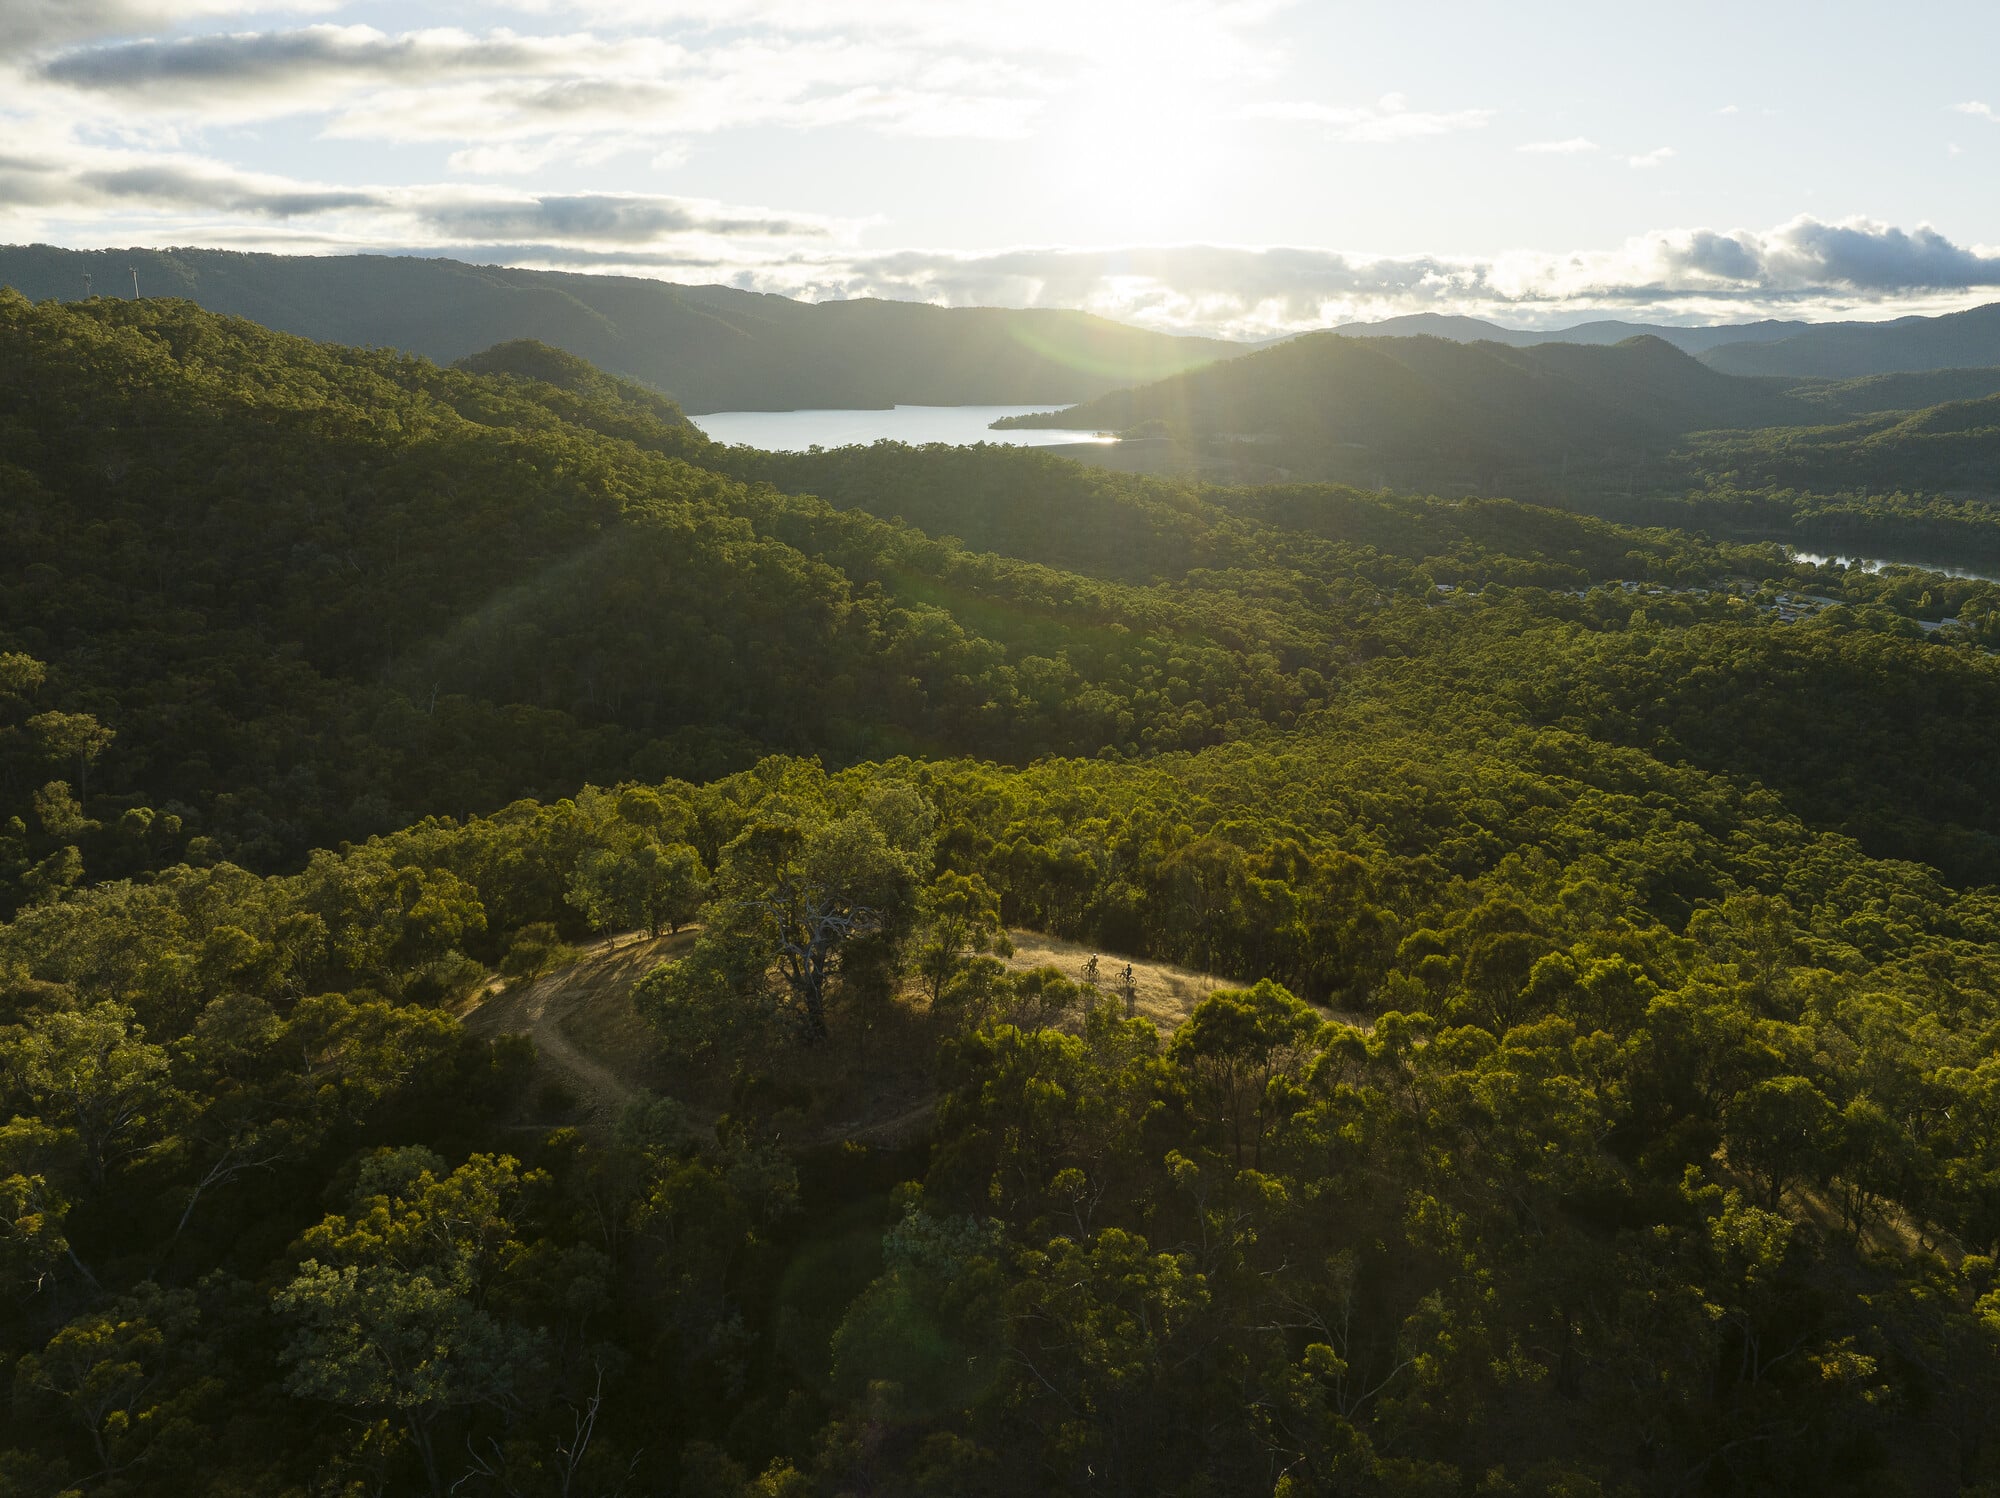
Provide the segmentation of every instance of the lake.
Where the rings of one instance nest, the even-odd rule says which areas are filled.
[[[970,445],[982,442],[1027,446],[1056,446],[1117,441],[1111,437],[1080,431],[1042,430],[989,430],[990,423],[1003,417],[1057,409],[1064,403],[1054,402],[1037,406],[935,406],[903,405],[881,410],[736,411],[698,415],[689,418],[713,440],[730,445],[741,444],[770,451],[803,451],[815,445],[830,448],[888,440],[914,445],[933,443]]]
[[[1877,573],[1891,566],[1912,567],[1961,579],[2000,582],[2000,576],[1929,561],[1875,558],[1847,555],[1823,554],[1787,547],[1793,560],[1813,565],[1833,564],[1857,568],[1866,573]]]

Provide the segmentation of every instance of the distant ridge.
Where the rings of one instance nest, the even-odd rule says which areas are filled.
[[[1761,346],[1733,345],[1716,350],[1707,361],[1724,372],[1748,375],[1781,375],[1847,379],[1873,375],[2000,365],[2000,302],[1940,317],[1907,317],[1884,323],[1846,323],[1809,326],[1781,340]]]
[[[408,256],[296,257],[202,249],[81,251],[38,245],[0,247],[0,282],[35,300],[81,298],[89,276],[100,290],[125,286],[127,267],[136,268],[143,295],[183,297],[211,310],[324,342],[393,347],[446,364],[503,342],[531,339],[668,394],[693,413],[735,409],[882,408],[898,404],[1025,404],[1073,402],[1243,353],[1245,344],[1151,332],[1066,310],[953,309],[872,299],[814,304],[717,285],[680,285],[646,278],[533,271]]]
[[[1067,412],[1020,419],[1008,424],[1125,430],[1151,420],[1192,438],[1267,435],[1330,446],[1524,454],[1554,448],[1644,442],[1698,429],[1799,423],[1815,417],[1816,410],[1772,385],[1722,375],[1656,337],[1637,337],[1606,347],[1547,342],[1525,347],[1424,337],[1361,338],[1318,332],[1237,360],[1089,401]]]
[[[1476,318],[1421,312],[1368,323],[1350,323],[1330,330],[1353,338],[1429,336],[1465,343],[1486,341],[1521,348],[1554,342],[1608,347],[1636,336],[1653,336],[1697,357],[1712,349],[1739,342],[1763,342],[1780,339],[1812,326],[1802,322],[1765,322],[1709,327],[1688,327],[1599,320],[1557,329],[1514,329]]]
[[[1882,374],[2000,366],[2000,302],[1968,311],[1931,317],[1912,316],[1885,322],[1812,323],[1774,320],[1708,327],[1691,327],[1598,320],[1557,329],[1514,329],[1476,318],[1430,313],[1411,314],[1370,323],[1348,323],[1330,331],[1356,338],[1431,336],[1462,343],[1493,342],[1517,349],[1552,343],[1613,345],[1635,336],[1654,336],[1729,374],[1846,379]]]

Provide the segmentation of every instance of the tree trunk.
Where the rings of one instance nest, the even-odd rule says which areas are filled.
[[[818,983],[810,983],[804,989],[803,996],[807,1021],[808,1043],[816,1045],[824,1041],[828,1034],[822,989]]]
[[[423,1464],[429,1490],[434,1498],[447,1498],[437,1466],[435,1453],[428,1426],[420,1421],[413,1410],[407,1417],[407,1427],[417,1448]]]

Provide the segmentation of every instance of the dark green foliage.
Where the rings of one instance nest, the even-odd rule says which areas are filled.
[[[73,794],[99,793],[107,828],[135,806],[172,808],[116,848],[84,840],[93,872],[127,872],[154,842],[267,865],[437,809],[472,810],[642,769],[713,773],[780,746],[853,756],[921,744],[1021,755],[1117,742],[1195,744],[1216,732],[1147,686],[1174,668],[1225,701],[1251,680],[1253,700],[1272,717],[1311,700],[1298,669],[1327,666],[1326,645],[1302,640],[1284,663],[1251,646],[1238,616],[1202,621],[1155,597],[976,557],[909,531],[736,484],[687,464],[712,450],[661,402],[548,354],[505,361],[564,381],[455,373],[386,353],[315,347],[167,302],[35,306],[0,298],[0,523],[16,580],[0,606],[0,632],[55,676],[12,694],[23,707],[94,711],[120,738],[101,775],[69,751],[24,762],[50,735],[30,728],[10,800],[64,769]]]
[[[1889,411],[1916,411],[1944,403],[1977,400],[2000,393],[2000,367],[1927,369],[1913,372],[1873,375],[1838,381],[1805,381],[1790,385],[1790,393],[1834,415],[1857,416]]]
[[[1501,500],[1446,502],[1311,485],[1224,490],[1089,472],[1034,453],[876,448],[792,459],[716,452],[652,398],[539,348],[497,350],[484,374],[299,343],[168,304],[36,308],[0,298],[7,590],[0,602],[0,808],[14,915],[0,927],[0,1344],[10,1379],[0,1484],[9,1495],[711,1494],[734,1498],[1074,1495],[1979,1494],[2000,1481],[2000,757],[2000,585],[1914,572],[1867,575]],[[559,1000],[592,928],[672,928],[703,902],[699,929],[631,988],[660,1090],[613,1109],[523,1036],[480,1038],[452,1016],[500,972]],[[1126,957],[1206,972],[1173,1033],[1132,1016],[1111,975]],[[1103,966],[1008,968],[1009,926],[1070,938]],[[1797,499],[1716,489],[1699,503],[1751,512]]]
[[[1169,460],[1268,478],[1300,477],[1375,485],[1538,496],[1586,490],[1599,482],[1627,488],[1634,474],[1652,472],[1675,436],[1706,428],[1802,424],[1815,410],[1770,384],[1721,376],[1657,338],[1637,338],[1606,348],[1548,342],[1523,349],[1425,338],[1352,338],[1326,333],[1307,335],[1238,360],[1100,398],[1060,413],[1015,419],[1011,424],[1125,431],[1155,420],[1192,448]],[[1113,448],[1102,458],[1118,464],[1122,450]]]
[[[1705,433],[1692,443],[1691,462],[1713,480],[1747,487],[1809,488],[1820,492],[1921,490],[2000,498],[2000,394],[1954,401],[1903,414],[1873,415],[1842,425],[1736,433]]]
[[[1553,342],[1519,347],[1428,338],[1350,337],[1319,333],[1222,365],[1099,398],[1062,412],[1010,419],[1009,425],[1101,429],[1154,438],[1081,453],[1084,461],[1140,471],[1199,473],[1263,483],[1305,479],[1549,499],[1595,513],[1631,516],[1635,502],[1696,484],[1838,492],[1918,489],[1993,497],[2000,436],[1995,416],[2000,369],[1933,369],[1834,382],[1732,378],[1652,337],[1605,347]]]
[[[1319,490],[1274,513],[1263,500],[1100,476],[1036,454],[876,448],[795,461],[718,454],[651,398],[552,354],[517,349],[501,361],[563,380],[451,372],[389,354],[312,346],[167,302],[32,306],[0,303],[9,356],[0,380],[0,519],[19,580],[0,601],[1,640],[42,674],[10,693],[5,792],[24,829],[9,855],[19,895],[39,898],[81,877],[134,873],[183,853],[270,868],[434,810],[490,810],[519,795],[555,795],[583,776],[721,772],[774,748],[852,759],[904,750],[971,752],[1018,761],[1046,753],[1142,752],[1223,742],[1242,723],[1286,724],[1321,702],[1350,661],[1379,653],[1417,617],[1385,605],[1428,586],[1416,564],[1440,556],[1457,577],[1481,546],[1516,553],[1509,578],[1563,585],[1618,573],[1635,550],[1661,571],[1713,570],[1714,556],[1664,561],[1684,545],[1501,505],[1478,509]],[[49,713],[91,717],[117,737],[94,755],[57,751]],[[726,462],[746,478],[826,491],[832,501],[740,483],[697,465]],[[32,798],[60,777],[77,810],[35,814]]]

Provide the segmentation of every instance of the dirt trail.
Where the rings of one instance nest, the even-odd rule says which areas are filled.
[[[626,934],[604,938],[580,948],[576,961],[538,979],[525,982],[495,978],[459,1012],[459,1017],[475,1034],[527,1034],[536,1044],[539,1064],[576,1093],[581,1110],[605,1122],[642,1093],[642,1083],[577,1045],[565,1031],[565,1022],[580,1019],[609,995],[616,995],[629,1010],[629,991],[643,975],[689,939],[684,932],[680,938]]]
[[[656,939],[626,932],[581,946],[574,961],[536,980],[493,979],[458,1011],[460,1020],[478,1034],[525,1033],[536,1044],[538,1082],[557,1081],[577,1097],[578,1112],[598,1124],[609,1124],[624,1106],[665,1081],[653,1031],[631,1006],[630,990],[656,963],[683,953],[696,935],[691,931]],[[1131,962],[1138,1011],[1170,1035],[1205,997],[1220,988],[1243,986],[1236,980],[1098,950],[1100,991],[1110,998],[1119,994],[1121,969]],[[1018,971],[1051,964],[1075,981],[1082,981],[1092,948],[1031,931],[1010,932],[1016,950],[1008,965]],[[841,1137],[902,1137],[929,1115],[927,1102],[889,1118],[841,1125]]]

